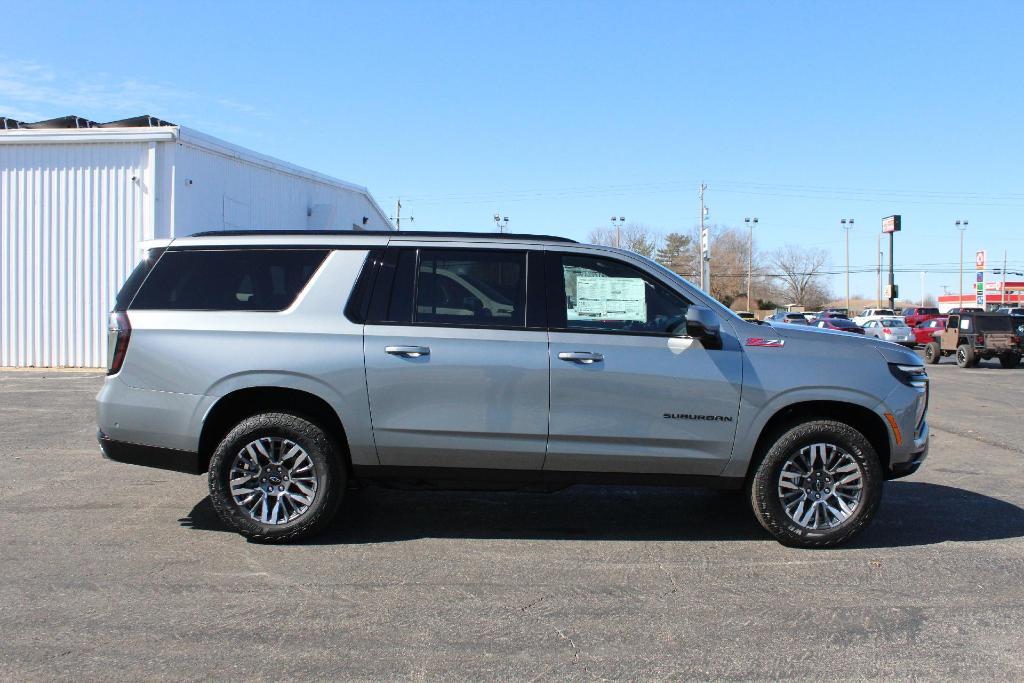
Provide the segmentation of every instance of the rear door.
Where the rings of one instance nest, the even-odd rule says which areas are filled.
[[[540,469],[544,458],[548,416],[548,347],[544,326],[543,273],[527,250],[413,247],[388,250],[374,286],[364,336],[364,355],[374,437],[381,466],[517,469]]]
[[[581,253],[549,252],[547,273],[551,352],[551,406],[550,433],[545,470],[718,475],[730,459],[740,398],[742,370],[741,350],[726,324],[722,326],[723,349],[706,349],[697,341],[672,330],[684,322],[689,301],[653,275],[621,259]]]

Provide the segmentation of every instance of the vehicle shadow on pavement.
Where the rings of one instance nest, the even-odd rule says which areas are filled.
[[[431,490],[405,490],[373,486],[349,491],[333,526],[321,535],[302,543],[309,545],[377,543],[425,538],[696,541],[703,540],[766,540],[771,537],[756,523],[742,493],[674,488],[575,486],[553,493]],[[848,547],[873,548],[925,545],[949,541],[983,541],[1024,536],[1024,510],[1004,501],[955,487],[919,482],[889,482],[875,523]],[[207,496],[179,524],[199,530],[228,531],[219,520]]]

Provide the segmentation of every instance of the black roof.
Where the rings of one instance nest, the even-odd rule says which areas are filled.
[[[56,118],[34,122],[23,122],[7,117],[0,117],[0,129],[48,129],[130,127],[149,127],[174,126],[175,124],[150,115],[143,115],[102,123],[74,115],[69,115]]]
[[[423,230],[413,231],[363,231],[341,230],[220,230],[195,233],[188,237],[243,236],[284,236],[307,235],[332,236],[385,236],[394,237],[398,236],[473,239],[483,238],[492,239],[527,240],[540,240],[571,243],[578,243],[570,238],[546,235],[515,233],[501,233],[430,231]]]

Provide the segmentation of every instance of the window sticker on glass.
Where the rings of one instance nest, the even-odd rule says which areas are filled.
[[[569,320],[584,320],[588,319],[601,320],[646,321],[647,316],[645,292],[645,284],[642,278],[622,278],[579,276],[576,280],[576,307],[567,311]]]

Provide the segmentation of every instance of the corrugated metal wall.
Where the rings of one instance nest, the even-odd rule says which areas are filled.
[[[364,195],[355,191],[302,177],[274,168],[180,141],[174,150],[174,236],[180,236],[206,230],[233,229],[277,229],[286,230],[331,229],[349,230],[360,224],[363,216],[369,218],[364,230],[385,230],[391,227]]]
[[[0,366],[104,366],[106,318],[117,290],[137,261],[137,242],[152,236],[153,208],[152,142],[59,144],[0,144]]]

